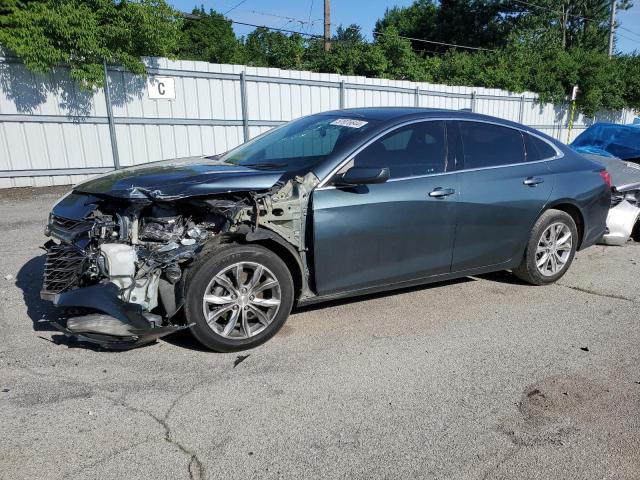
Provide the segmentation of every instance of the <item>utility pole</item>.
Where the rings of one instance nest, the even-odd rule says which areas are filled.
[[[329,51],[331,47],[331,31],[330,8],[330,0],[324,0],[324,50]]]
[[[609,38],[608,51],[609,59],[613,54],[614,47],[615,27],[616,3],[616,0],[611,0],[611,6],[610,25]]]

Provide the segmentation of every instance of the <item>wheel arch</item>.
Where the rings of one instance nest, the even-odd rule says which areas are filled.
[[[575,223],[578,231],[578,240],[577,251],[581,248],[585,233],[585,222],[584,215],[578,205],[567,199],[558,200],[548,205],[540,214],[538,218],[547,211],[553,209],[562,211],[571,216]]]
[[[291,275],[294,286],[294,300],[297,301],[304,294],[308,291],[308,284],[300,254],[287,242],[276,233],[264,228],[259,228],[254,231],[249,228],[242,228],[237,231],[224,233],[213,238],[205,247],[202,252],[203,255],[215,254],[226,245],[239,244],[248,244],[259,245],[271,251],[284,261]]]

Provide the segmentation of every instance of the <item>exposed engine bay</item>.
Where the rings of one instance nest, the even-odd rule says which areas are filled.
[[[184,301],[186,271],[202,251],[231,237],[251,241],[272,237],[297,253],[302,272],[306,272],[305,226],[310,194],[319,181],[312,172],[304,176],[277,183],[269,190],[258,192],[232,192],[224,194],[189,196],[164,195],[161,191],[132,187],[128,198],[86,193],[77,189],[61,199],[51,213],[45,234],[52,238],[44,245],[47,252],[41,296],[59,306],[82,307],[98,311],[67,319],[66,326],[51,322],[67,335],[110,349],[126,349],[149,343],[160,337],[190,326],[175,319]],[[304,281],[303,294],[312,295]]]

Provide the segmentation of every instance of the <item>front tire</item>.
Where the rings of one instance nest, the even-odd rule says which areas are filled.
[[[520,279],[534,285],[547,285],[555,282],[565,274],[571,265],[576,251],[578,240],[578,233],[576,225],[572,217],[565,212],[558,210],[552,209],[544,212],[537,221],[533,228],[521,264],[512,272]]]
[[[242,245],[236,244],[221,247],[199,261],[189,275],[185,301],[185,313],[187,321],[194,324],[191,329],[193,336],[206,347],[217,352],[231,352],[252,348],[265,342],[278,332],[289,316],[294,300],[294,287],[292,277],[285,263],[271,251],[259,245]]]

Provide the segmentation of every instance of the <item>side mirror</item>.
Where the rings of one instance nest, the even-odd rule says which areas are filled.
[[[337,186],[348,186],[368,184],[377,184],[386,182],[390,177],[390,173],[388,168],[352,167],[336,179],[334,183]]]

